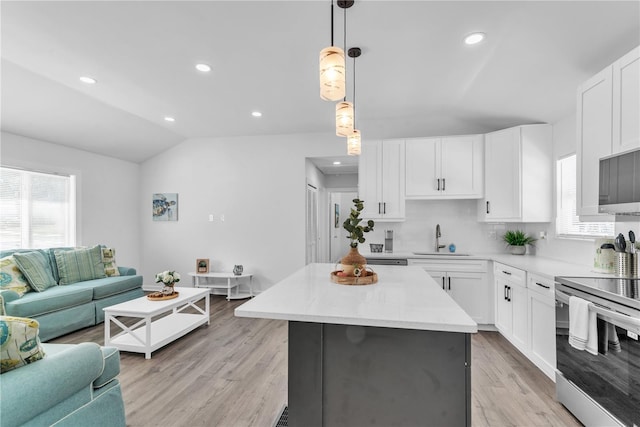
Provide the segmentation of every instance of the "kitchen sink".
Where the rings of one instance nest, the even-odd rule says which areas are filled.
[[[428,252],[424,251],[426,252],[413,252],[414,255],[441,256],[470,256],[469,254],[461,253],[441,252]]]

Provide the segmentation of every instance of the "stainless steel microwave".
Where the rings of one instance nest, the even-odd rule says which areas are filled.
[[[636,215],[640,216],[640,149],[625,152],[601,158],[599,162],[599,212],[620,215]]]

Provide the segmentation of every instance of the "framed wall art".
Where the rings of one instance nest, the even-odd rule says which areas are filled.
[[[155,193],[153,196],[153,206],[152,211],[153,221],[178,221],[178,193]]]

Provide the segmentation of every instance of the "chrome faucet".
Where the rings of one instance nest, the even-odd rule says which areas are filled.
[[[440,240],[441,234],[440,226],[441,225],[437,224],[435,234],[436,239],[436,243],[435,248],[436,252],[438,252],[441,250],[439,249],[445,248],[445,245],[440,245],[439,238]]]

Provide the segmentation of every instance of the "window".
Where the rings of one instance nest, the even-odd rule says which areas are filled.
[[[557,206],[556,233],[558,236],[571,237],[589,237],[614,236],[614,224],[611,222],[581,222],[576,214],[576,154],[558,160],[557,165]]]
[[[0,167],[0,249],[29,248],[40,248],[75,245],[75,177],[29,171],[5,167]]]

